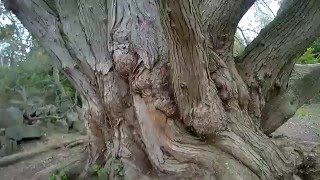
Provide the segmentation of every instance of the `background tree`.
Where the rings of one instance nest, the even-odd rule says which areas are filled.
[[[320,1],[314,0],[301,1],[297,0],[284,1],[276,18],[262,30],[237,59],[233,58],[233,42],[238,23],[247,10],[254,4],[255,0],[221,0],[217,1],[205,0],[178,0],[174,1],[134,0],[125,1],[105,0],[4,0],[6,7],[12,10],[30,32],[39,40],[50,56],[60,63],[63,70],[81,95],[87,121],[90,139],[87,171],[95,164],[106,166],[110,179],[123,175],[119,170],[119,161],[127,177],[154,176],[165,178],[179,178],[193,177],[213,179],[291,179],[296,175],[310,179],[319,177],[319,145],[295,142],[285,139],[274,139],[267,136],[284,123],[309,95],[315,92],[316,86],[305,89],[316,80],[312,75],[309,81],[305,81],[309,74],[315,75],[319,68],[315,66],[304,72],[292,87],[302,89],[307,96],[296,98],[300,91],[288,89],[288,81],[296,60],[320,34]]]
[[[259,33],[262,29],[274,19],[277,13],[278,8],[277,4],[281,4],[276,0],[257,0],[252,6],[250,9],[241,20],[238,25],[237,30],[237,31],[241,36],[245,43],[245,45],[248,45]]]
[[[25,60],[27,54],[32,46],[33,46],[32,37],[15,16],[4,8],[3,3],[0,3],[0,18],[2,22],[0,26],[0,66],[7,66],[12,67],[16,66],[19,61]]]
[[[0,26],[0,95],[0,107],[7,108],[5,107],[14,106],[19,107],[25,110],[34,112],[37,109],[48,104],[55,104],[60,109],[66,109],[61,106],[73,106],[73,102],[70,101],[76,98],[75,91],[68,80],[61,72],[59,67],[52,62],[46,52],[38,44],[37,40],[33,39],[31,35],[28,31],[14,15],[4,7],[3,3],[0,3],[0,17],[1,21]]]

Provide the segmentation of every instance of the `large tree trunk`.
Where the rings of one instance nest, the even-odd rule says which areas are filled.
[[[50,55],[61,64],[62,68],[82,97],[90,139],[87,169],[96,164],[109,166],[109,178],[116,178],[119,174],[114,164],[119,161],[124,165],[126,178],[138,179],[142,177],[175,178],[225,179],[292,179],[295,174],[319,179],[319,162],[317,145],[298,144],[294,146],[287,140],[275,140],[266,136],[265,123],[260,127],[261,120],[270,121],[268,108],[279,102],[273,99],[285,92],[295,58],[300,55],[312,40],[320,35],[320,11],[320,1],[315,0],[303,1],[293,0],[289,7],[282,11],[274,22],[270,24],[246,50],[236,63],[232,53],[233,39],[237,24],[241,18],[254,2],[253,0],[128,0],[6,0],[6,7],[12,10],[33,35],[38,38]],[[285,121],[279,119],[280,125]]]

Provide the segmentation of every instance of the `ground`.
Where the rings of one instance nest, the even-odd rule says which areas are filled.
[[[0,167],[1,180],[27,180],[31,179],[39,172],[49,167],[66,162],[69,160],[77,158],[79,156],[83,155],[85,149],[85,145],[80,145],[73,148],[65,148],[65,147],[43,153],[32,158],[22,161],[16,163],[5,167]],[[292,138],[305,141],[309,141],[320,142],[320,104],[312,104],[304,106],[298,110],[293,118],[292,118],[274,133],[274,135],[283,135]],[[20,145],[21,151],[24,152],[47,146],[51,144],[55,144],[64,141],[75,139],[81,137],[85,137],[77,133],[72,133],[70,134],[55,134],[45,137],[40,140],[35,140],[24,143]]]
[[[68,161],[76,158],[84,153],[85,147],[84,145],[80,145],[72,148],[68,148],[64,147],[46,152],[29,159],[15,163],[6,167],[0,167],[1,180],[29,180],[33,178],[35,174],[51,166],[58,164],[64,163]],[[64,141],[72,140],[80,137],[82,135],[75,133],[70,134],[55,134],[44,138],[40,140],[35,140],[24,143],[20,145],[21,151],[24,152],[40,148],[46,146],[58,143]]]
[[[297,140],[307,141],[320,142],[320,103],[314,103],[316,104],[311,104],[302,106],[291,119],[280,127],[274,134],[275,135],[284,135]]]

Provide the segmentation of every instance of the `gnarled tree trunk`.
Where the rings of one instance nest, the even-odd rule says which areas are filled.
[[[270,25],[264,29],[237,60],[232,56],[233,38],[238,22],[255,1],[250,0],[84,0],[5,0],[6,7],[12,10],[33,35],[38,38],[50,55],[61,64],[62,68],[82,97],[90,139],[88,169],[95,164],[111,166],[109,177],[116,178],[119,174],[117,170],[112,169],[115,159],[123,164],[126,176],[135,179],[146,177],[170,178],[233,179],[291,179],[296,175],[312,178],[319,178],[318,145],[301,143],[293,146],[291,141],[268,138],[263,132],[271,133],[266,122],[274,121],[269,108],[279,104],[277,98],[286,92],[288,81],[296,59],[315,38],[320,35],[320,1],[314,0],[299,1],[293,0],[287,5]],[[275,127],[279,127],[286,120],[280,119]],[[275,118],[288,118],[289,114]]]

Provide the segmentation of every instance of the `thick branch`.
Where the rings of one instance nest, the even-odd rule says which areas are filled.
[[[296,110],[317,94],[320,90],[320,64],[315,64],[313,65],[296,65],[291,78],[289,82],[289,88],[276,97],[270,100],[263,109],[261,125],[262,130],[267,134],[269,134],[273,132],[283,124],[295,114]]]
[[[171,74],[175,96],[180,112],[180,116],[188,126],[194,127],[197,133],[204,134],[215,134],[222,131],[226,126],[226,122],[223,120],[226,118],[224,110],[216,88],[208,76],[207,67],[208,58],[206,51],[206,45],[203,36],[203,31],[201,25],[200,14],[195,4],[190,4],[190,2],[186,0],[178,0],[176,1],[164,1],[161,8],[165,17],[164,24],[169,36],[168,40],[169,50],[169,57],[171,68]],[[169,13],[167,13],[165,7],[169,7],[170,9]]]
[[[223,52],[227,50],[231,50],[233,44],[233,40],[236,29],[239,22],[243,16],[249,9],[253,5],[256,0],[220,0],[216,1],[208,0],[204,0],[200,6],[200,11],[202,16],[202,20],[204,25],[204,29],[208,30],[211,42],[213,46],[213,49],[217,51],[217,53]]]
[[[209,65],[208,65],[211,78],[214,82],[219,92],[219,96],[227,109],[240,107],[246,109],[249,101],[249,97],[246,85],[245,84],[239,74],[235,66],[233,55],[233,49],[234,37],[239,21],[248,10],[254,4],[255,0],[220,0],[216,1],[206,0],[202,0],[200,6],[200,11],[202,19],[202,26],[205,32],[207,46],[209,47],[208,56]]]
[[[265,98],[267,100],[279,94],[280,91],[285,89],[296,58],[303,53],[306,48],[320,35],[320,20],[320,1],[315,0],[303,1],[295,0],[295,3],[291,3],[290,6],[277,16],[258,36],[246,49],[243,54],[239,57],[237,64],[239,72],[246,83],[250,88],[252,101],[251,102],[251,111],[253,111],[256,116],[260,117]]]
[[[96,33],[88,33],[91,35],[105,34],[93,41],[89,35],[87,40],[85,33],[89,30],[80,26],[80,21],[78,16],[74,19],[67,21],[66,20],[75,14],[79,13],[77,1],[56,1],[49,4],[45,1],[31,0],[5,0],[5,5],[8,9],[12,10],[22,23],[30,32],[33,36],[37,38],[52,58],[60,62],[63,70],[75,87],[85,99],[83,99],[83,106],[86,110],[86,116],[88,120],[88,126],[91,130],[92,144],[96,144],[95,148],[90,149],[92,155],[93,161],[99,161],[103,158],[101,155],[105,148],[104,131],[107,127],[102,123],[105,119],[103,107],[96,87],[91,84],[97,84],[92,69],[99,71],[102,66],[96,66],[95,62],[106,61],[108,56],[104,46],[106,42],[105,32],[103,34],[103,28],[96,28]],[[105,12],[97,2],[95,5],[86,8],[98,8],[91,11],[95,13]],[[92,23],[90,27],[100,27],[104,23],[88,20]],[[92,54],[94,52],[100,54],[95,56],[95,60]],[[68,15],[61,12],[70,12]],[[89,43],[93,46],[90,50]],[[107,67],[108,61],[103,66]],[[105,68],[105,71],[109,71],[109,68]],[[98,56],[103,54],[105,57]]]

